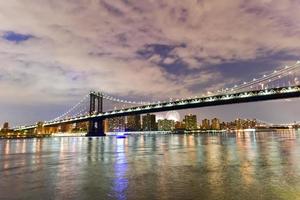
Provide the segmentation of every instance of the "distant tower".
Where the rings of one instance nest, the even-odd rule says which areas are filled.
[[[10,123],[6,122],[3,124],[3,128],[2,129],[6,131],[9,130],[9,124]]]
[[[217,118],[215,118],[211,120],[211,128],[214,130],[220,130],[220,120]]]

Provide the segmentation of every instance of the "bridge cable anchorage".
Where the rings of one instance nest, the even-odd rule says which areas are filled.
[[[243,84],[233,86],[233,87],[223,89],[212,92],[208,92],[205,96],[209,96],[216,95],[231,93],[237,92],[244,91],[247,89],[254,90],[255,88],[258,89],[264,89],[271,88],[267,86],[272,82],[291,76],[291,74],[300,68],[300,61],[297,61],[296,64],[290,66],[286,66],[282,69],[276,70],[271,73],[267,75],[263,75],[262,77],[255,79],[257,78],[252,79],[252,81],[246,82],[241,83]],[[276,85],[277,88],[282,86],[286,86],[283,84],[281,85],[279,84]],[[288,85],[291,86],[293,85],[290,79]],[[294,80],[294,85],[297,85],[296,80],[299,80],[297,79]]]

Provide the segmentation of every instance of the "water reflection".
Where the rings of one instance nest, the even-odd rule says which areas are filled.
[[[128,166],[126,158],[126,154],[125,150],[126,144],[125,144],[127,140],[125,139],[117,139],[115,149],[116,159],[114,164],[114,168],[115,176],[113,182],[113,186],[114,196],[119,200],[123,200],[127,199],[126,192],[126,190],[128,186],[128,180],[126,176],[127,168]]]
[[[277,132],[245,132],[221,134],[169,135],[129,136],[124,139],[118,139],[114,137],[96,138],[59,138],[16,140],[0,140],[0,199],[116,199],[120,200],[133,199],[253,199],[297,199],[300,195],[300,134],[296,131],[279,131]]]

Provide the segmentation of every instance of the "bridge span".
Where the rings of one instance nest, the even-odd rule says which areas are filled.
[[[296,86],[280,87],[269,89],[253,90],[251,91],[237,92],[194,98],[183,99],[174,101],[167,101],[133,107],[114,110],[103,112],[103,93],[90,92],[90,104],[89,106],[90,110],[89,114],[69,118],[49,121],[42,124],[43,127],[53,127],[65,124],[69,124],[83,122],[89,122],[89,128],[87,136],[105,136],[104,129],[103,120],[115,117],[159,112],[184,109],[205,107],[212,106],[232,104],[252,102],[282,99],[300,97],[300,85],[294,85]],[[17,131],[22,131],[39,128],[37,124],[33,125],[14,128]]]

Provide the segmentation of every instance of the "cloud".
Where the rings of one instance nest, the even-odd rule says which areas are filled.
[[[231,76],[226,76],[215,67],[223,64],[245,62],[283,52],[288,55],[299,55],[300,49],[300,23],[299,2],[291,0],[246,1],[230,0],[222,2],[216,0],[202,1],[197,0],[173,1],[163,0],[159,1],[145,0],[119,1],[95,0],[59,1],[33,0],[0,1],[0,35],[8,37],[0,37],[0,45],[1,69],[0,74],[1,104],[18,104],[22,98],[22,104],[29,105],[52,103],[64,104],[80,97],[92,89],[100,90],[122,96],[133,95],[156,99],[189,96],[197,94],[208,89],[224,86],[238,80],[235,73]],[[44,98],[35,98],[42,93]],[[276,62],[281,63],[282,59],[278,58]],[[262,73],[258,67],[258,73]]]

